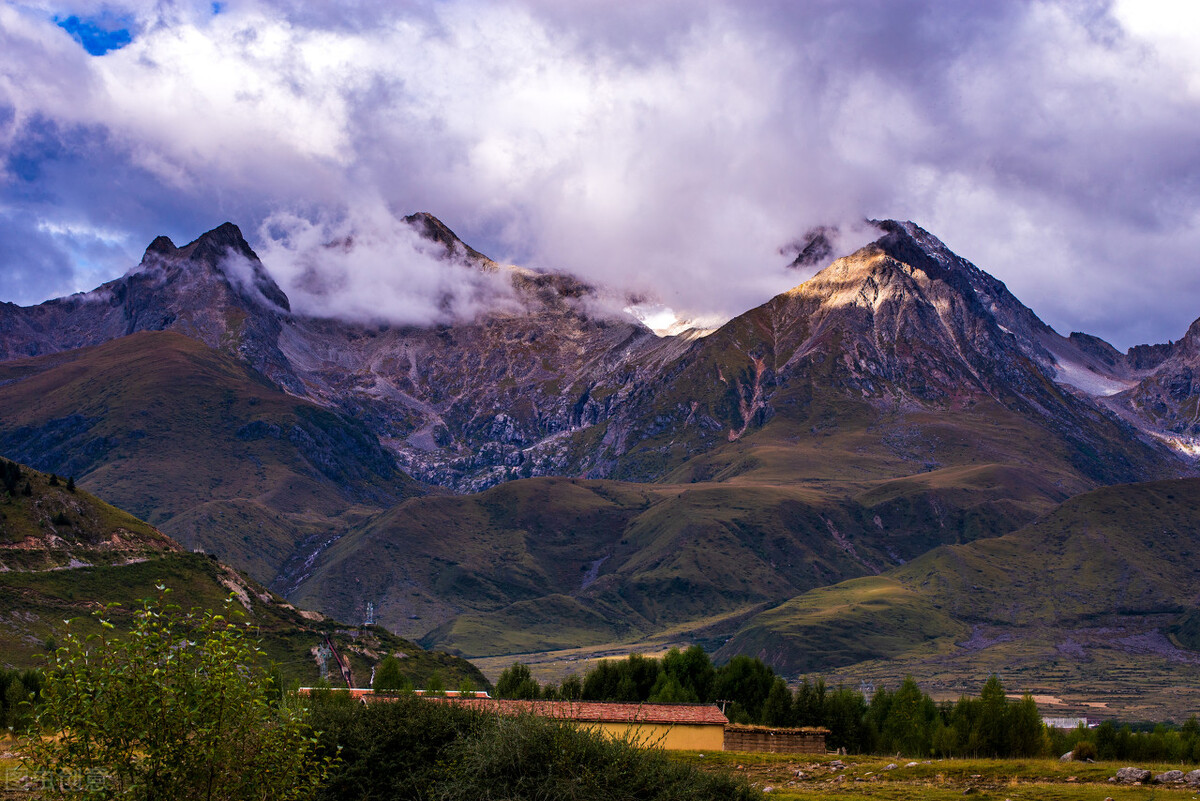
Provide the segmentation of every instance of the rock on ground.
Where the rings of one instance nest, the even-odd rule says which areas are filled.
[[[1119,770],[1114,778],[1118,783],[1127,784],[1141,783],[1150,779],[1152,775],[1152,771],[1131,767],[1126,767]]]

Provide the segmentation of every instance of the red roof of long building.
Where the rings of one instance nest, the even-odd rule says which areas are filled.
[[[584,701],[536,701],[482,698],[435,698],[430,699],[510,716],[529,714],[558,719],[592,722],[723,725],[729,721],[717,706],[709,704],[619,703]]]
[[[423,696],[432,701],[448,703],[509,716],[531,714],[550,718],[591,722],[720,725],[728,724],[728,720],[716,705],[708,704],[623,703],[586,701],[535,701],[491,698],[487,697],[456,697],[455,691],[448,691],[446,696]],[[393,696],[378,694],[369,689],[350,689],[336,692],[349,692],[354,699],[369,702],[389,701]],[[305,694],[312,692],[313,688],[301,688],[300,693]]]

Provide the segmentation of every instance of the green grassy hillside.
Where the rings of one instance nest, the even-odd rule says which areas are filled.
[[[249,571],[259,581],[270,582],[305,539],[327,537],[330,531],[351,525],[414,492],[414,483],[395,468],[374,437],[355,421],[287,395],[239,361],[176,333],[143,332],[95,347],[0,365],[0,452],[43,469],[74,476],[80,484],[161,528],[190,548],[201,548]]]
[[[945,651],[953,638],[966,639],[970,628],[949,615],[927,598],[888,576],[871,576],[813,590],[789,602],[758,614],[725,648],[725,652],[752,654],[793,674],[825,671],[872,659],[887,659],[922,651]]]
[[[1038,522],[1007,535],[941,547],[876,579],[851,581],[805,593],[750,619],[718,654],[758,653],[786,674],[834,671],[836,675],[885,681],[912,672],[951,693],[970,684],[965,678],[997,671],[1017,681],[1020,688],[1075,696],[1076,709],[1142,709],[1198,711],[1197,701],[1183,690],[1200,678],[1200,639],[1196,637],[1200,579],[1200,479],[1184,479],[1100,488],[1067,501]]]
[[[1113,614],[1138,615],[1180,614],[1196,606],[1200,584],[1200,528],[1200,479],[1105,487],[1069,500],[1040,522],[1006,536],[936,550],[892,573],[900,581],[936,601],[955,616],[974,623],[1024,625],[1053,622],[1063,625],[1081,624],[1098,616]]]
[[[46,570],[83,562],[85,557],[90,564],[112,564],[143,556],[179,550],[179,546],[160,531],[124,511],[110,505],[78,488],[72,488],[65,479],[41,473],[24,466],[0,460],[16,474],[12,493],[0,485],[0,573],[17,570]]]
[[[387,654],[403,654],[402,669],[419,687],[436,673],[446,686],[455,687],[465,678],[482,687],[487,681],[470,663],[444,653],[432,653],[377,626],[352,628],[319,614],[301,611],[211,555],[184,552],[179,545],[155,528],[81,490],[71,492],[61,483],[52,486],[50,476],[22,466],[15,494],[0,486],[0,668],[37,666],[38,656],[61,641],[68,627],[87,633],[99,627],[90,613],[111,603],[121,604],[108,617],[120,626],[141,599],[155,597],[157,584],[170,587],[172,600],[184,607],[220,608],[233,595],[233,603],[257,629],[264,649],[286,677],[311,684],[321,675],[314,651],[328,636],[350,667],[357,684],[368,684],[372,667]],[[27,482],[31,493],[23,494]]]
[[[245,619],[256,627],[262,647],[286,678],[310,685],[321,676],[314,650],[329,636],[351,670],[356,686],[368,686],[372,667],[388,654],[402,654],[401,667],[418,688],[436,673],[447,687],[456,687],[465,679],[482,688],[488,682],[469,662],[447,654],[430,652],[379,627],[347,627],[335,620],[296,609],[245,576],[202,554],[171,553],[128,564],[48,571],[0,573],[0,664],[6,667],[26,667],[39,665],[38,656],[63,638],[71,619],[70,629],[87,633],[98,627],[90,612],[114,601],[122,605],[108,617],[120,627],[141,599],[155,597],[159,583],[171,588],[171,599],[185,608],[200,607],[219,610],[231,593],[237,596],[232,608],[245,614]],[[333,660],[329,658],[330,680],[336,686],[339,679]]]
[[[935,545],[1000,533],[1028,521],[1056,501],[1010,466],[980,465],[879,482],[778,486],[741,479],[680,485],[649,485],[565,479],[533,479],[510,482],[474,496],[431,496],[409,500],[332,544],[290,598],[350,620],[362,615],[371,601],[382,624],[431,646],[451,648],[473,656],[531,652],[627,641],[718,616],[745,614],[813,588],[879,572],[916,557]]]

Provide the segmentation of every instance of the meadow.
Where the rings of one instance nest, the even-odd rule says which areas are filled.
[[[1120,786],[1107,781],[1129,763],[1107,762],[1061,762],[1056,759],[956,759],[915,760],[893,756],[849,756],[679,752],[672,758],[708,771],[740,775],[760,791],[772,787],[768,797],[795,800],[848,801],[852,799],[875,799],[896,801],[952,799],[966,795],[983,800],[1009,801],[1101,801],[1110,797],[1116,801],[1151,799],[1200,799],[1200,788],[1177,785]],[[1191,770],[1195,767],[1160,763],[1139,764],[1135,766],[1151,770],[1155,775],[1173,769]],[[835,759],[847,766],[840,771],[830,766]]]

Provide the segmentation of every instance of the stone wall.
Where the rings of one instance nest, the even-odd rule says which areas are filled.
[[[826,729],[805,729],[773,728],[753,726],[738,726],[728,725],[724,731],[724,750],[729,751],[783,753],[813,753],[822,754],[826,753],[825,738],[828,733]]]

